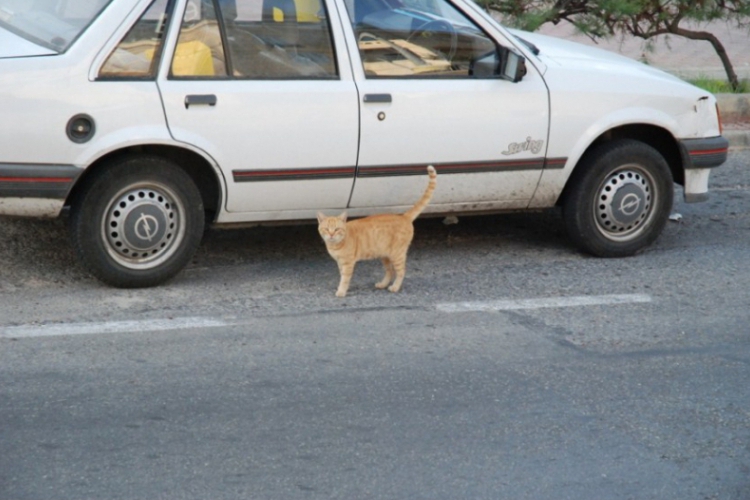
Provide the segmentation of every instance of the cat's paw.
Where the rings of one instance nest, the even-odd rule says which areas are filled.
[[[394,285],[389,286],[388,289],[391,292],[395,292],[393,293],[399,292],[400,288],[400,286],[398,286],[394,284]]]
[[[382,281],[375,284],[375,288],[380,289],[384,289],[388,286],[389,282],[389,281],[384,282]]]
[[[340,291],[340,290],[336,292],[335,296],[341,298],[345,297],[346,295],[346,291]]]

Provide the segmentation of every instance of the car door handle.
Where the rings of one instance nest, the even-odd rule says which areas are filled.
[[[189,108],[189,106],[194,105],[202,105],[215,106],[217,103],[217,99],[216,95],[210,94],[206,95],[187,95],[185,98],[185,109]]]
[[[363,101],[366,103],[392,103],[392,98],[391,94],[365,94]]]

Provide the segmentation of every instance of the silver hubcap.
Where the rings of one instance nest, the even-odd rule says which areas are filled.
[[[174,254],[183,238],[185,229],[183,220],[184,208],[178,198],[168,187],[152,183],[129,186],[115,196],[106,211],[102,230],[109,254],[120,264],[131,269],[148,269],[158,266]]]
[[[654,181],[648,173],[636,165],[628,165],[608,176],[600,187],[594,213],[599,231],[607,238],[611,240],[621,241],[635,238],[647,227],[654,213],[654,208],[657,194],[654,189]]]

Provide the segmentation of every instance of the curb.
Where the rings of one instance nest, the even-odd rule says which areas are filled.
[[[729,122],[750,122],[750,94],[739,94],[719,93],[715,94],[722,120],[725,124]],[[729,130],[725,128],[722,135],[729,141],[730,148],[735,149],[741,149],[750,148],[750,130],[741,129]]]
[[[741,149],[750,148],[750,130],[724,130],[723,135],[729,142],[729,147],[732,149]]]
[[[736,94],[720,93],[715,95],[722,119],[727,122],[745,120],[750,121],[750,94]]]

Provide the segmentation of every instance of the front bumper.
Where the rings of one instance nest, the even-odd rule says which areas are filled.
[[[710,170],[724,163],[727,159],[729,142],[723,136],[709,138],[693,139],[684,139],[679,142],[685,176],[684,183],[684,198],[687,203],[704,201],[708,199],[708,182]]]

